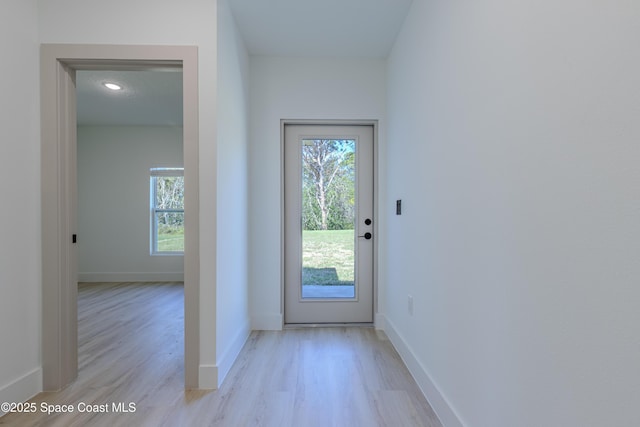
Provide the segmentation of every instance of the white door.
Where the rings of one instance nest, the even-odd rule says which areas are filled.
[[[373,323],[373,230],[373,126],[319,125],[292,125],[285,125],[284,156],[285,217],[284,222],[285,244],[285,324],[311,323]]]

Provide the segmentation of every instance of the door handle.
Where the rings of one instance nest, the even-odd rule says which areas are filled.
[[[372,237],[372,233],[368,232],[364,233],[364,235],[360,236],[357,236],[361,238],[363,237],[368,240],[370,240]]]

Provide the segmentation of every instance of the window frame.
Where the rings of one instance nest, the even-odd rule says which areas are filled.
[[[158,230],[157,213],[182,213],[184,216],[184,201],[182,209],[160,209],[156,207],[156,190],[157,188],[156,181],[158,177],[184,177],[184,167],[156,167],[150,169],[150,228],[150,256],[184,256],[184,250],[180,251],[162,251],[158,250]]]

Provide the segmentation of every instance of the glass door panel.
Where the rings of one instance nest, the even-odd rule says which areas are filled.
[[[302,298],[355,298],[355,228],[356,208],[355,203],[356,187],[355,170],[356,140],[312,139],[304,139],[301,144],[302,194],[302,269],[301,292]]]

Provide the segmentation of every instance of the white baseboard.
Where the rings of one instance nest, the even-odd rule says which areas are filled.
[[[218,359],[218,382],[217,386],[220,387],[234,363],[247,340],[251,332],[250,324],[248,320],[247,320],[237,333],[236,336],[231,344],[224,353],[221,358]]]
[[[374,325],[375,329],[380,330],[385,330],[386,328],[386,317],[382,314],[378,313],[374,313]]]
[[[200,365],[199,368],[198,389],[210,390],[214,390],[218,388],[218,367],[213,365]]]
[[[10,402],[18,403],[26,401],[42,391],[42,369],[39,367],[29,372],[17,379],[0,387],[0,402]],[[6,413],[0,410],[0,417]]]
[[[386,326],[384,330],[423,393],[439,418],[444,427],[464,427],[464,425],[445,396],[441,392],[419,360],[415,356],[411,348],[397,331],[391,321],[383,315],[380,315],[385,319],[380,321]]]
[[[184,272],[148,272],[100,273],[85,273],[78,273],[78,281],[81,282],[155,282],[153,281],[163,282],[184,281]]]
[[[283,318],[282,314],[266,314],[256,315],[252,316],[251,321],[251,330],[274,330],[279,331],[283,329]]]

